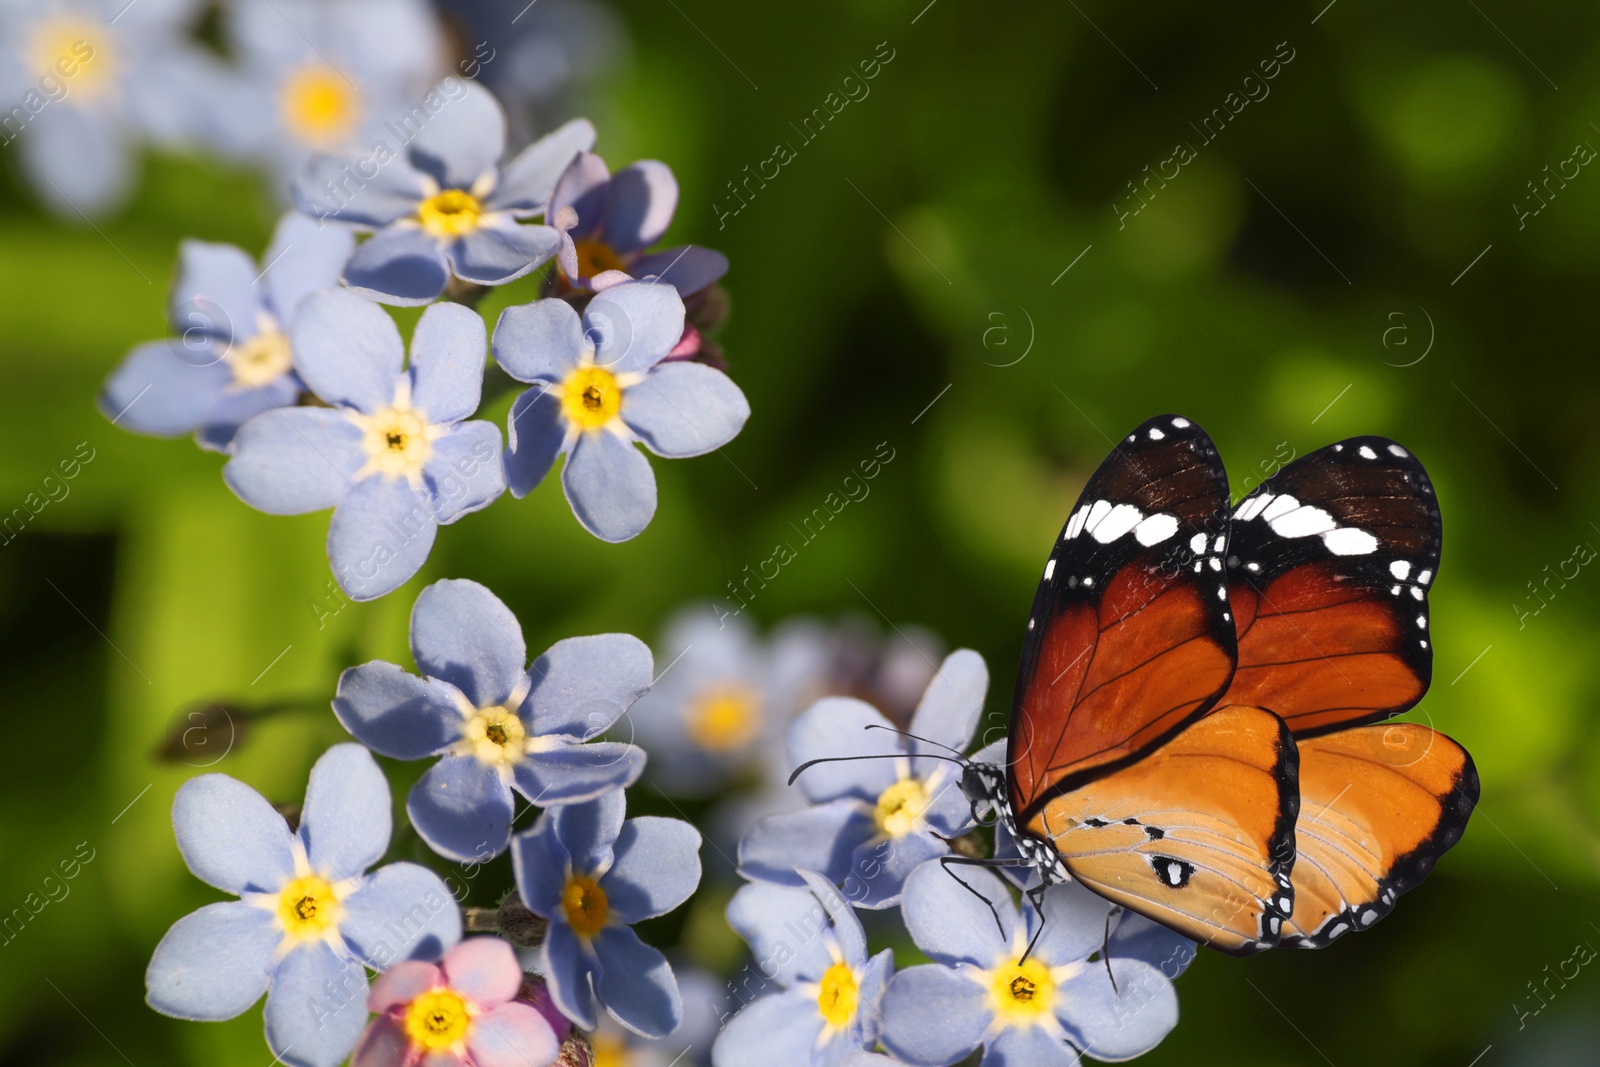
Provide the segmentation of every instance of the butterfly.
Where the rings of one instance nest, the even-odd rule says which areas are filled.
[[[1443,528],[1434,489],[1421,463],[1403,447],[1383,437],[1356,437],[1327,446],[1285,466],[1239,502],[1233,512],[1226,570],[1237,638],[1237,671],[1220,702],[1264,705],[1282,718],[1298,743],[1300,810],[1295,836],[1294,909],[1283,930],[1283,944],[1319,948],[1350,931],[1366,929],[1391,911],[1399,895],[1419,884],[1442,854],[1459,840],[1480,793],[1476,768],[1463,746],[1425,725],[1381,723],[1413,707],[1427,690],[1433,669],[1427,594],[1439,568]]]

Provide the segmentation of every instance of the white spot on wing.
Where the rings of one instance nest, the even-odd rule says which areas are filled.
[[[1369,446],[1364,445],[1359,448],[1358,453],[1364,458],[1369,459],[1373,459],[1377,458],[1373,449]]]
[[[1135,537],[1141,545],[1150,546],[1166,540],[1176,533],[1178,526],[1177,518],[1168,514],[1157,514],[1144,519],[1134,529]]]
[[[1393,455],[1397,457],[1404,457],[1409,454],[1400,445],[1391,443],[1388,447],[1388,451]]]
[[[1352,527],[1344,527],[1322,535],[1324,544],[1330,552],[1336,555],[1361,555],[1368,554],[1376,550],[1378,546],[1377,539],[1367,531]]]
[[[1300,505],[1295,497],[1285,494],[1276,497],[1261,513],[1261,518],[1270,523],[1287,514]]]
[[[1433,573],[1431,569],[1425,569],[1419,573],[1417,580],[1420,584],[1428,584],[1431,580]]]
[[[1181,429],[1187,428],[1191,425],[1190,421],[1182,417],[1174,417],[1171,422],[1173,427]]]
[[[1308,505],[1303,505],[1275,518],[1269,518],[1269,523],[1274,533],[1287,538],[1297,538],[1323,534],[1337,528],[1337,523],[1326,510]]]
[[[1248,499],[1240,506],[1235,515],[1236,519],[1240,521],[1249,521],[1255,518],[1274,498],[1273,494],[1266,493]]]
[[[1077,509],[1068,521],[1064,535],[1064,539],[1072,539],[1077,537],[1082,530],[1087,515],[1089,511],[1089,505],[1083,505]]]
[[[1190,539],[1189,544],[1190,550],[1197,554],[1205,552],[1206,536],[1204,533],[1197,533]]]
[[[1055,559],[1053,558],[1048,560],[1044,571],[1044,579],[1048,581],[1052,578],[1055,565]]]
[[[1410,567],[1410,563],[1403,560],[1396,560],[1391,562],[1389,569],[1392,575],[1397,579],[1402,581],[1408,578]]]
[[[1159,428],[1152,427],[1149,431],[1149,436],[1151,440],[1159,440],[1164,439],[1165,435]]]
[[[1129,504],[1117,504],[1095,522],[1093,511],[1086,528],[1096,541],[1102,544],[1110,543],[1133,530],[1145,518],[1139,509]]]

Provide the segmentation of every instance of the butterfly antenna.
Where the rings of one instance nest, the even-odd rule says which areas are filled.
[[[807,761],[795,769],[788,779],[788,784],[792,785],[802,772],[813,766],[821,763],[891,758],[908,758],[902,753],[881,753],[863,755],[836,757],[823,757]],[[930,758],[943,759],[964,765],[964,761],[936,754],[919,754],[919,758]]]
[[[896,734],[901,737],[917,741],[943,749],[954,754],[958,761],[964,764],[970,762],[961,751],[945,744],[918,736],[892,727],[879,724],[868,724],[863,728],[869,730],[885,730]]]

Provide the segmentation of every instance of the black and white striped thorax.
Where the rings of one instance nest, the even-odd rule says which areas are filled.
[[[996,826],[1007,834],[1014,843],[1022,866],[1038,872],[1044,885],[1071,882],[1071,878],[1057,850],[1050,844],[1018,830],[1010,801],[1004,769],[996,764],[969,761],[964,767],[960,786],[972,809],[974,821],[986,826]],[[997,836],[996,849],[998,855],[1000,841]]]

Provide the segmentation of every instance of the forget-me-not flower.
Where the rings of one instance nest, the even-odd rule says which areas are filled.
[[[313,291],[335,285],[354,244],[352,235],[292,213],[281,217],[261,266],[236,246],[188,240],[180,246],[180,269],[169,303],[169,321],[180,336],[136,346],[108,379],[97,401],[101,411],[119,425],[143,433],[166,437],[193,432],[203,448],[226,452],[240,424],[265,411],[295,404],[303,386],[294,369],[288,328],[300,300]]]
[[[632,278],[653,277],[676,288],[685,298],[720,280],[729,265],[723,253],[693,245],[646,252],[665,233],[675,213],[679,192],[676,180],[667,164],[652,160],[640,161],[612,175],[601,158],[585,150],[573,158],[554,187],[546,216],[562,233],[558,263],[564,279],[574,287],[600,290]]]
[[[850,1053],[876,1047],[880,1026],[879,1003],[893,971],[893,954],[887,949],[869,958],[865,930],[851,907],[828,880],[815,872],[801,871],[803,889],[758,883],[742,886],[727,906],[728,923],[747,941],[762,975],[781,989],[753,1000],[728,1022],[712,1049],[713,1067],[766,1067],[777,1064],[811,1067],[835,1067]]]
[[[897,904],[906,878],[920,864],[949,853],[948,842],[973,826],[971,807],[959,788],[961,770],[949,751],[902,736],[874,707],[854,698],[826,698],[799,715],[789,727],[788,744],[793,767],[817,758],[872,755],[882,758],[823,763],[806,769],[796,782],[814,806],[766,817],[750,828],[739,844],[739,866],[747,877],[798,885],[796,868],[818,871],[836,883],[858,907],[881,908]],[[969,744],[980,717],[988,683],[987,669],[978,653],[960,649],[945,658],[912,718],[910,733],[960,752]]]
[[[383,973],[373,985],[366,1005],[375,1015],[350,1062],[353,1067],[541,1067],[554,1063],[561,1043],[538,1008],[516,1000],[525,977],[514,950],[504,939],[474,936],[446,951],[437,965],[422,961],[403,961]]]
[[[462,919],[449,889],[433,872],[412,863],[394,863],[367,874],[387,849],[392,828],[389,786],[370,754],[356,744],[342,744],[329,749],[313,766],[297,832],[257,791],[229,776],[209,773],[188,781],[174,798],[173,819],[178,845],[191,871],[202,880],[241,899],[208,905],[176,922],[156,948],[145,976],[150,1006],[175,1018],[210,1021],[234,1018],[266,994],[265,1020],[268,1045],[290,1067],[336,1067],[355,1047],[367,1018],[367,967],[383,969],[409,959],[433,959],[459,939]]]
[[[625,282],[594,297],[580,315],[567,301],[551,298],[505,309],[496,326],[493,339],[494,358],[511,377],[536,385],[514,401],[508,422],[507,479],[513,496],[523,497],[542,481],[559,455],[567,455],[562,474],[563,489],[576,517],[592,534],[610,543],[628,540],[644,530],[656,510],[657,488],[649,462],[635,446],[638,441],[658,455],[673,458],[696,456],[722,447],[740,432],[751,410],[743,393],[724,373],[699,363],[664,360],[683,333],[684,303],[672,286],[648,282]]]
[[[543,213],[558,175],[575,154],[593,143],[594,129],[586,120],[573,120],[525,149],[503,166],[498,165],[506,143],[506,119],[500,104],[481,85],[451,77],[429,94],[430,106],[402,153],[379,160],[323,155],[314,158],[293,185],[295,203],[309,215],[377,231],[355,251],[343,274],[346,284],[384,302],[401,305],[425,305],[442,295],[452,278],[483,287],[501,285],[522,277],[549,260],[559,248],[560,236],[551,226],[520,222]]]
[[[540,806],[584,801],[635,782],[644,766],[644,751],[620,742],[584,743],[607,730],[650,685],[653,666],[649,649],[635,637],[617,633],[560,640],[529,666],[520,624],[508,608],[484,586],[468,580],[441,580],[421,591],[411,615],[411,647],[421,678],[380,660],[345,670],[333,705],[337,716],[356,738],[380,754],[406,760],[441,757],[412,788],[407,807],[413,826],[436,852],[462,862],[480,862],[507,849],[514,808],[513,788]]]
[[[626,1027],[648,1037],[662,1037],[676,1030],[683,1018],[682,998],[671,967],[663,953],[645,944],[631,928],[634,923],[672,911],[690,897],[700,881],[700,834],[689,823],[670,818],[642,817],[625,820],[625,794],[617,789],[594,801],[546,809],[530,831],[517,835],[512,844],[513,867],[522,899],[532,911],[550,921],[538,963],[556,1005],[580,1026],[593,1031],[598,1023],[596,1002]]]
[[[1074,883],[1052,885],[1042,899],[1043,918],[1029,906],[1021,917],[1004,882],[988,870],[968,868],[959,872],[969,889],[935,863],[916,870],[907,881],[901,911],[911,938],[935,963],[905,969],[892,979],[882,1002],[884,1044],[897,1058],[920,1067],[940,1067],[958,1062],[982,1045],[987,1067],[1071,1067],[1081,1054],[1110,1062],[1130,1059],[1152,1050],[1177,1023],[1178,1005],[1172,983],[1157,966],[1111,949],[1109,959],[1089,959],[1106,947],[1106,934],[1127,912]]]
[[[459,304],[439,304],[425,310],[414,331],[409,369],[404,369],[405,347],[394,321],[378,306],[347,291],[332,288],[305,298],[289,332],[296,369],[309,390],[330,406],[281,408],[256,416],[239,429],[223,477],[244,502],[271,514],[298,514],[334,507],[327,548],[340,587],[357,601],[385,595],[416,574],[426,560],[438,527],[487,506],[505,490],[498,426],[468,418],[479,406],[486,355],[486,331],[481,317]]]

